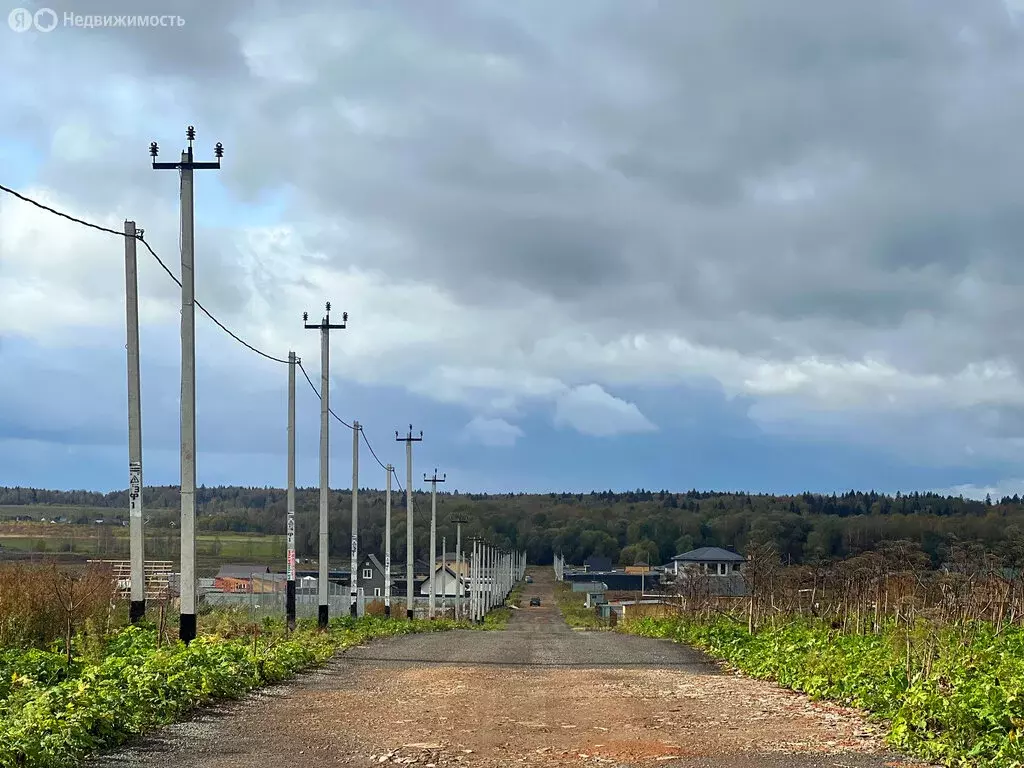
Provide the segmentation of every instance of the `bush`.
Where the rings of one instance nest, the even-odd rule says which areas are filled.
[[[800,621],[750,634],[745,627],[725,617],[707,621],[684,619],[641,619],[627,624],[623,631],[687,643],[701,649],[752,676],[772,680],[816,698],[826,698],[865,709],[889,723],[888,741],[897,749],[950,766],[1020,766],[1024,761],[1024,744],[1017,738],[1024,721],[1024,627],[1005,627],[999,634],[988,624],[978,622],[939,628],[907,628],[889,624],[879,634],[857,635],[843,634],[819,623]],[[926,629],[930,640],[926,661],[912,654],[908,665],[908,635],[921,634]]]
[[[205,634],[186,646],[179,642],[159,648],[155,628],[150,625],[131,626],[117,634],[105,645],[103,657],[95,664],[76,659],[69,666],[63,656],[36,650],[24,652],[7,651],[0,656],[0,673],[8,683],[0,689],[0,768],[47,768],[72,765],[94,750],[116,746],[135,735],[181,718],[199,705],[217,699],[236,698],[260,686],[286,679],[302,669],[329,659],[338,649],[359,645],[374,637],[429,631],[442,631],[466,625],[448,621],[426,622],[344,617],[331,620],[328,632],[317,632],[312,621],[306,621],[293,633],[285,635],[282,622],[270,622],[258,639]],[[232,631],[230,620],[224,626]]]

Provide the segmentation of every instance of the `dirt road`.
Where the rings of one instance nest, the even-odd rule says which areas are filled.
[[[543,605],[518,611],[506,631],[471,631],[405,636],[350,650],[319,671],[241,702],[210,711],[194,721],[173,726],[131,748],[93,762],[94,766],[243,768],[286,765],[290,767],[390,765],[502,767],[507,766],[663,766],[723,768],[811,768],[841,766],[852,768],[904,765],[885,753],[876,734],[854,713],[838,707],[810,704],[805,698],[761,682],[723,673],[694,651],[671,643],[606,632],[575,632],[564,623],[554,605],[550,569],[539,569],[524,598],[540,595]]]

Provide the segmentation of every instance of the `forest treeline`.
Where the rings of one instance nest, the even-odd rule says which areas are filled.
[[[923,493],[887,495],[871,491],[826,495],[808,493],[786,496],[691,491],[684,493],[640,489],[626,492],[596,491],[590,493],[496,494],[438,493],[439,536],[447,535],[451,551],[455,532],[449,520],[464,517],[463,537],[484,536],[499,546],[525,549],[531,562],[550,562],[554,552],[562,551],[569,563],[579,563],[594,553],[627,565],[642,559],[658,565],[691,548],[708,545],[731,546],[742,552],[754,545],[772,544],[783,561],[795,564],[844,558],[874,550],[885,541],[914,541],[936,566],[944,563],[955,544],[977,544],[1015,567],[1024,566],[1024,502],[1017,496],[981,501]],[[286,492],[275,488],[203,486],[197,490],[198,530],[279,534],[285,533]],[[61,505],[111,509],[110,517],[126,514],[127,491],[105,493],[0,487],[0,505]],[[383,551],[385,493],[372,489],[359,489],[360,537],[372,550]],[[316,554],[319,490],[304,487],[296,492],[297,553],[301,556]],[[176,486],[145,487],[144,504],[149,527],[170,528],[177,519],[180,496]],[[331,490],[331,551],[342,555],[348,551],[351,496],[348,490]],[[428,550],[430,494],[414,491],[417,552]],[[393,549],[404,552],[404,494],[393,493]],[[92,522],[94,513],[83,509],[81,522]]]

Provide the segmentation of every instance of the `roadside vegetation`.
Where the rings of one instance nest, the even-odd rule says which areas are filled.
[[[53,566],[10,565],[0,566],[0,768],[53,768],[73,765],[94,751],[114,747],[148,730],[183,718],[199,706],[219,700],[236,698],[262,686],[284,680],[300,671],[326,661],[338,651],[379,637],[471,627],[467,622],[341,617],[332,620],[327,631],[319,631],[313,619],[301,620],[294,632],[288,632],[282,617],[255,619],[244,609],[215,610],[200,617],[200,636],[186,647],[176,636],[177,618],[164,608],[150,612],[159,619],[128,627],[124,603],[113,601],[111,575],[99,567],[70,572]]]
[[[939,629],[928,625],[923,619],[910,628],[889,622],[878,631],[866,635],[846,634],[818,621],[797,620],[751,633],[742,619],[716,618],[640,619],[628,623],[625,630],[642,636],[667,638],[697,647],[743,672],[822,699],[830,699],[861,708],[888,722],[888,742],[900,751],[949,766],[987,766],[1004,768],[1024,764],[1024,745],[1017,736],[1024,721],[1024,628],[1007,626],[1000,634],[989,623],[977,622]]]
[[[582,629],[605,629],[606,625],[597,615],[594,610],[584,606],[586,593],[573,592],[571,582],[555,582],[555,601],[564,619],[570,627]]]
[[[949,568],[935,572],[910,542],[893,542],[881,552],[850,559],[832,567],[783,568],[775,551],[756,549],[744,567],[748,597],[734,599],[710,597],[709,580],[695,577],[665,602],[678,613],[672,618],[636,618],[619,627],[622,631],[689,644],[745,673],[820,698],[860,707],[887,724],[889,743],[898,750],[945,766],[1019,768],[1024,762],[1024,600],[1018,575],[971,546],[961,546],[952,551]]]

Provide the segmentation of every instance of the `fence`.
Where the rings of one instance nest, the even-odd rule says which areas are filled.
[[[284,617],[286,612],[286,595],[284,591],[245,593],[230,593],[209,591],[199,595],[199,613],[206,613],[219,607],[229,607],[248,611],[255,617]],[[348,587],[331,583],[328,590],[329,616],[346,616],[350,614],[351,599]],[[296,618],[314,618],[318,615],[319,597],[315,588],[296,591]],[[357,600],[357,615],[375,614],[384,615],[384,602],[381,596],[366,596],[360,588]],[[435,616],[454,618],[456,598],[447,597],[443,611],[440,599],[436,599]],[[427,618],[429,611],[429,597],[414,596],[414,618]],[[392,616],[404,618],[407,604],[405,596],[391,598]],[[462,598],[462,611],[464,616],[469,608],[468,598]]]

